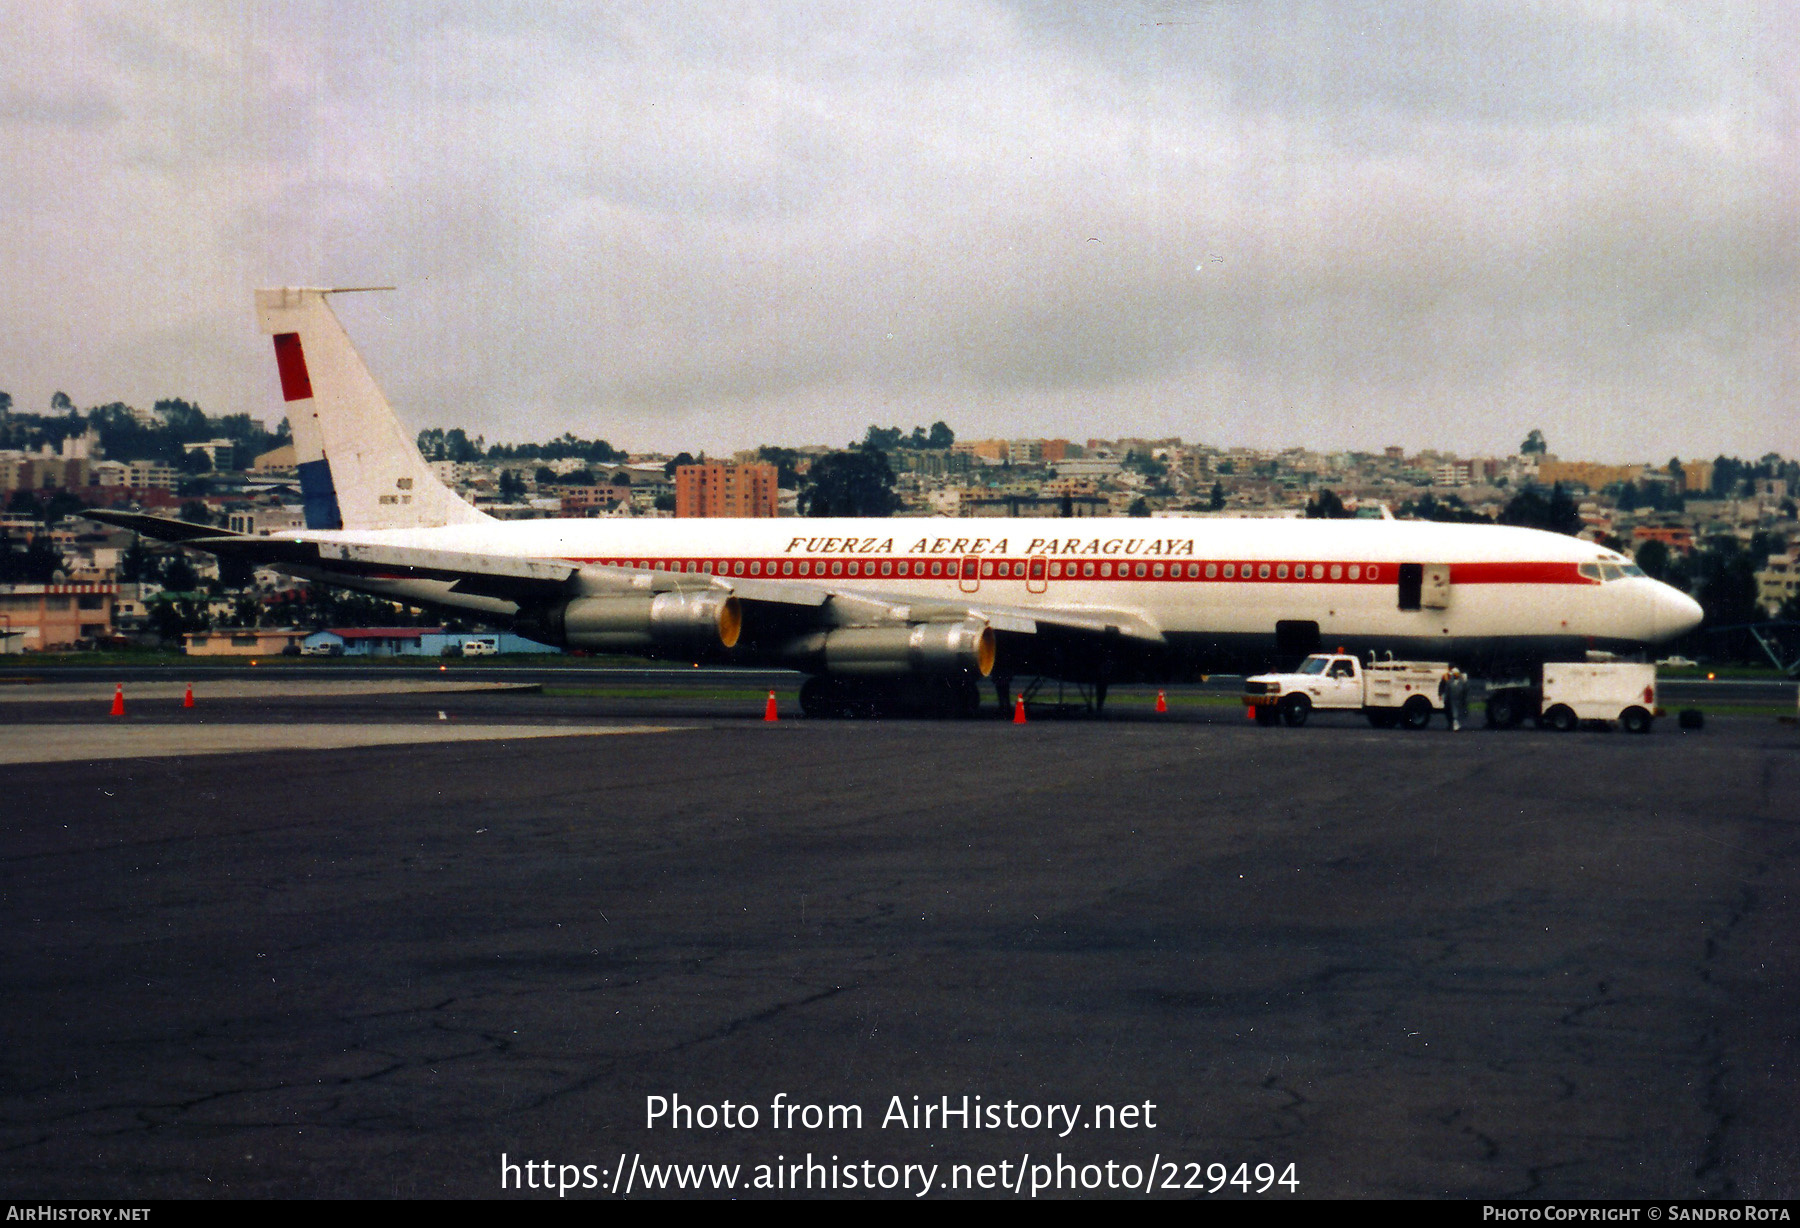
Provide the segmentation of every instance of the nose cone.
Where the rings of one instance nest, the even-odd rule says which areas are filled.
[[[1659,641],[1672,640],[1697,627],[1703,621],[1704,613],[1698,602],[1671,586],[1658,582],[1653,599],[1655,637]]]

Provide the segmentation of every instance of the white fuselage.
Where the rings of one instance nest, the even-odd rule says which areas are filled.
[[[1316,624],[1320,644],[1436,646],[1450,653],[1510,642],[1640,646],[1671,638],[1698,622],[1699,608],[1686,596],[1627,567],[1621,555],[1575,538],[1535,530],[1401,521],[1236,519],[868,519],[695,520],[609,518],[476,523],[429,528],[301,533],[301,538],[803,582],[917,600],[934,598],[1009,607],[1131,611],[1168,636],[1246,642],[1272,638],[1279,623]],[[1448,593],[1434,605],[1402,609],[1402,565],[1448,569]]]

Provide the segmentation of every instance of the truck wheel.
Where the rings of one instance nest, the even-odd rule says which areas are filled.
[[[1279,712],[1274,706],[1262,705],[1254,709],[1256,723],[1260,726],[1271,727],[1277,724],[1279,719]]]
[[[1403,705],[1400,718],[1402,727],[1409,730],[1425,729],[1429,725],[1433,712],[1433,708],[1429,700],[1422,696],[1415,695]]]
[[[1488,699],[1486,706],[1486,724],[1491,728],[1509,728],[1517,724],[1520,716],[1512,698],[1508,695],[1500,694]]]
[[[1570,732],[1576,729],[1578,722],[1576,715],[1567,705],[1554,705],[1545,715],[1544,721],[1549,728],[1560,733]]]
[[[1281,718],[1288,727],[1300,727],[1306,723],[1312,704],[1307,696],[1296,694],[1284,698],[1281,707]]]
[[[1640,734],[1646,734],[1651,731],[1653,720],[1652,714],[1644,708],[1635,706],[1626,710],[1621,717],[1621,722],[1624,728],[1628,732]]]

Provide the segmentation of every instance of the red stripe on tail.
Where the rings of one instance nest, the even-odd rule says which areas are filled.
[[[273,339],[284,399],[289,402],[313,398],[313,394],[300,340],[297,333],[274,334]]]

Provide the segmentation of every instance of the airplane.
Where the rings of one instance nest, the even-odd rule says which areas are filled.
[[[297,456],[306,529],[258,537],[126,511],[91,514],[156,538],[274,568],[294,576],[486,622],[554,646],[695,661],[796,668],[808,674],[800,702],[808,716],[876,715],[900,706],[973,716],[988,678],[1006,715],[1014,679],[1035,677],[1078,684],[1101,709],[1109,683],[1182,680],[1333,648],[1443,661],[1503,672],[1599,652],[1634,654],[1676,638],[1702,621],[1699,604],[1608,548],[1556,533],[1512,527],[1384,520],[1200,519],[549,519],[500,522],[468,504],[436,477],[397,418],[327,301],[348,289],[282,288],[256,291],[259,324],[270,337]]]

